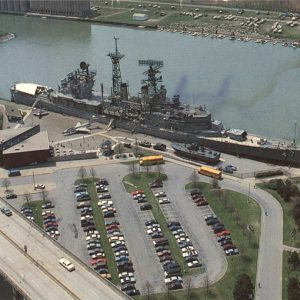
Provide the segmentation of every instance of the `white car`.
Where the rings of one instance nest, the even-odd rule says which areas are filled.
[[[119,273],[118,277],[119,275],[119,278],[128,277],[134,277],[134,273],[130,272],[121,272],[123,273]]]
[[[65,268],[69,271],[71,272],[71,271],[75,270],[75,266],[68,260],[65,258],[61,258],[60,260],[59,258],[59,263]]]
[[[162,191],[160,192],[155,193],[155,197],[159,198],[160,197],[165,197],[166,195],[166,193]]]
[[[170,200],[167,198],[162,198],[164,199],[159,199],[159,204],[166,204],[170,203]]]
[[[45,189],[45,185],[43,184],[35,184],[34,187],[34,189]]]

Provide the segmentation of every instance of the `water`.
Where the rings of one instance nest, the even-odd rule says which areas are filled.
[[[0,97],[10,99],[9,88],[12,83],[18,81],[39,83],[56,88],[62,78],[68,73],[79,67],[80,61],[85,61],[98,71],[98,78],[95,89],[100,90],[100,82],[104,83],[105,91],[109,93],[111,82],[111,63],[107,53],[114,50],[114,36],[119,37],[119,51],[127,56],[121,60],[122,81],[129,82],[131,96],[139,92],[142,73],[146,68],[138,66],[138,59],[155,59],[165,61],[162,73],[169,97],[176,93],[180,93],[183,102],[195,104],[205,104],[215,117],[223,122],[226,127],[246,129],[247,131],[270,137],[294,138],[294,121],[300,125],[299,103],[300,87],[300,50],[270,44],[262,45],[250,42],[246,43],[187,36],[172,33],[148,31],[123,27],[110,27],[88,23],[4,15],[0,15],[0,30],[15,33],[18,39],[0,45]],[[300,139],[300,129],[296,136]]]

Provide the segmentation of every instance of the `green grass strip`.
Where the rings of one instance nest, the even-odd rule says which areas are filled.
[[[267,185],[263,183],[260,183],[256,185],[260,188],[261,188],[270,194],[281,204],[283,211],[283,243],[286,245],[294,247],[300,247],[300,233],[298,230],[292,215],[292,211],[295,204],[296,203],[291,200],[290,202],[285,202],[281,196],[280,196],[276,190],[273,190],[267,187]]]
[[[154,179],[158,177],[158,173],[148,173],[148,177],[146,173],[137,173],[139,174],[132,175],[132,174],[128,175],[123,178],[123,182],[125,186],[127,191],[131,192],[137,189],[144,189],[148,201],[152,206],[152,211],[153,215],[156,220],[160,225],[163,234],[168,240],[173,259],[180,265],[182,271],[184,276],[189,274],[189,269],[183,257],[180,249],[175,238],[172,233],[168,227],[163,213],[160,208],[159,204],[149,187],[149,183],[151,183]],[[136,188],[125,183],[124,182],[129,182],[138,188]]]
[[[104,217],[102,211],[98,206],[98,201],[99,201],[95,186],[95,184],[92,179],[86,179],[85,181],[88,185],[88,191],[91,198],[91,204],[93,211],[94,219],[97,231],[98,230],[100,234],[100,236],[101,244],[105,253],[106,258],[109,271],[112,277],[111,281],[116,285],[119,284],[118,270],[116,264],[114,252],[111,246],[107,237],[107,232],[106,230]]]
[[[44,201],[43,200],[40,200],[36,201],[30,201],[28,206],[26,202],[23,206],[24,207],[28,207],[32,208],[33,211],[34,221],[37,225],[43,229],[44,229],[43,223],[42,212],[42,206],[44,203]]]
[[[288,259],[290,256],[292,252],[288,251],[283,251],[283,257],[282,284],[282,299],[284,300],[288,300],[288,291],[287,287],[288,287],[289,278],[295,277],[296,278],[300,281],[300,271],[299,273],[300,268],[299,267],[294,270],[288,263]]]

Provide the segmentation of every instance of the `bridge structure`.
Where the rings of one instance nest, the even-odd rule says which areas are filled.
[[[4,199],[0,198],[0,207],[8,207],[13,211],[13,215],[9,217],[0,212],[0,274],[26,299],[65,299],[112,300],[131,299],[114,285],[108,281],[102,278],[91,268],[49,236],[42,230],[30,221],[23,217],[20,213],[10,206]],[[63,257],[71,261],[75,265],[75,270],[71,272],[62,267],[59,263],[59,259]]]

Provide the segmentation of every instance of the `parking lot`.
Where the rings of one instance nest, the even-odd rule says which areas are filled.
[[[142,293],[146,293],[146,284],[150,283],[152,292],[164,292],[166,288],[164,281],[163,269],[154,248],[151,237],[145,231],[145,221],[153,219],[151,211],[141,211],[137,204],[126,191],[122,182],[123,177],[129,173],[129,166],[124,164],[115,164],[111,165],[99,165],[94,167],[98,177],[106,177],[110,183],[110,190],[117,215],[135,271],[136,286]],[[164,190],[172,203],[160,205],[169,220],[175,219],[181,223],[182,227],[191,240],[199,256],[199,260],[208,271],[209,277],[216,274],[220,277],[226,271],[226,260],[223,252],[217,243],[213,234],[206,225],[203,216],[209,212],[209,207],[195,207],[184,188],[186,183],[190,182],[191,169],[170,163],[166,163],[163,168],[169,179],[164,182]],[[80,225],[80,213],[76,207],[76,202],[74,198],[74,183],[77,178],[78,168],[60,169],[50,174],[35,175],[35,181],[49,186],[49,198],[56,205],[54,210],[59,226],[60,235],[58,241],[84,261],[88,262],[89,258],[86,248],[85,235]],[[18,192],[21,185],[30,186],[32,182],[32,176],[22,176],[9,179],[13,187],[17,185]],[[198,286],[204,279],[204,274],[199,274],[192,277],[192,286]],[[19,197],[10,201],[19,209],[24,201],[23,197]],[[32,198],[36,200],[40,197],[37,192]]]

